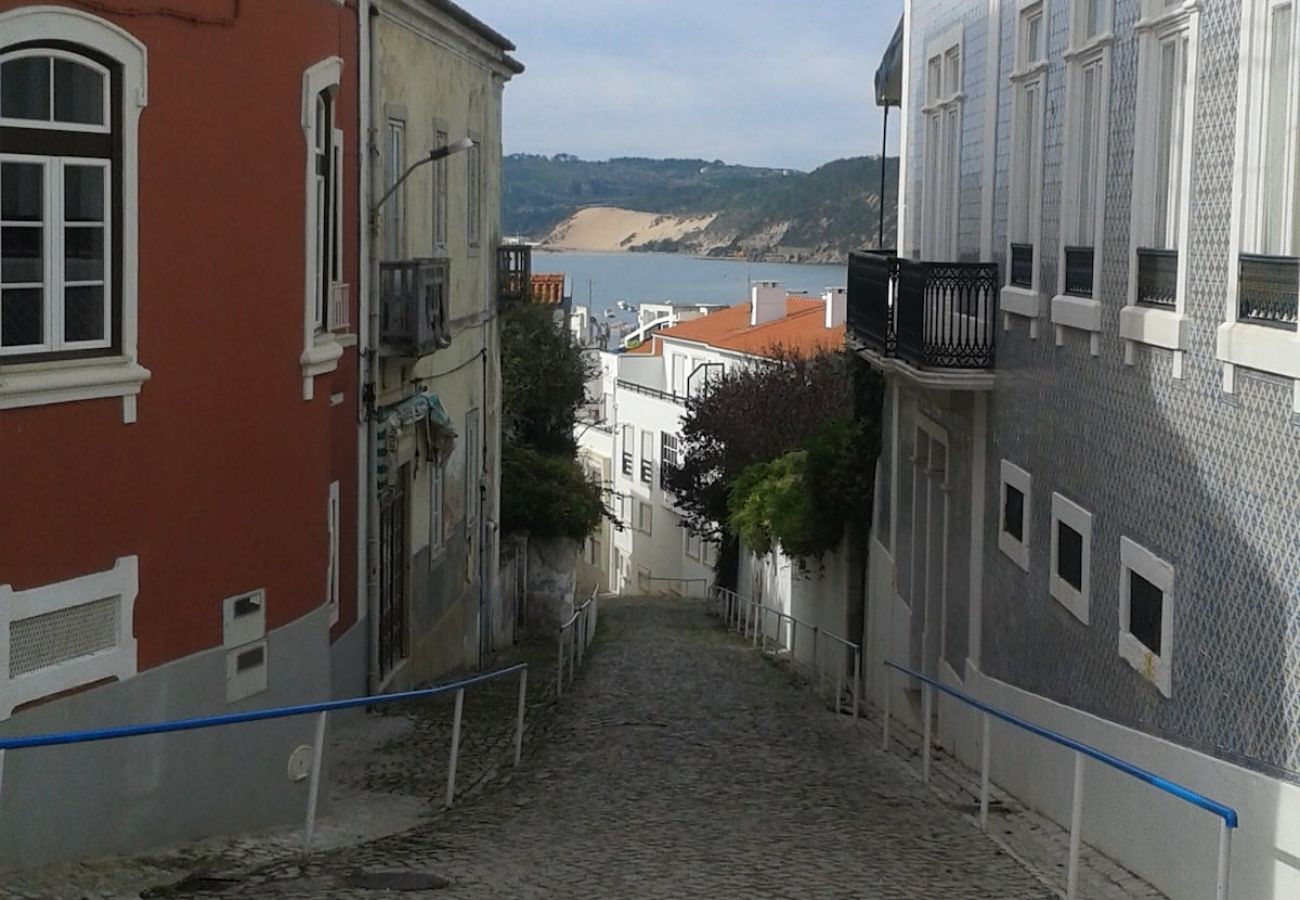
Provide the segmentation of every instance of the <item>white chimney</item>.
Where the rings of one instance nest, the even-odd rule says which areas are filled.
[[[844,324],[846,316],[846,301],[847,295],[846,288],[825,288],[822,297],[825,304],[825,327],[829,329]]]
[[[751,286],[751,304],[750,327],[783,318],[787,310],[787,293],[778,282],[753,282]]]

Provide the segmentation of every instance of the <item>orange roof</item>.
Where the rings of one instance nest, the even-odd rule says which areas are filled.
[[[654,355],[660,355],[659,350],[659,342],[656,337],[652,335],[649,339],[643,341],[635,347],[626,350],[625,352],[629,354]]]
[[[843,324],[825,328],[825,305],[823,300],[799,295],[787,296],[786,316],[755,326],[749,326],[751,303],[745,302],[677,325],[659,332],[661,338],[673,338],[707,344],[715,347],[758,356],[770,355],[777,347],[801,354],[811,355],[820,350],[841,349],[845,343],[845,328]]]
[[[533,274],[531,280],[532,299],[534,303],[545,305],[560,305],[564,300],[565,274]]]

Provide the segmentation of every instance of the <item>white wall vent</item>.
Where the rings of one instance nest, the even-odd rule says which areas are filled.
[[[264,691],[267,686],[267,662],[268,648],[265,640],[267,599],[265,590],[260,589],[223,600],[223,643],[226,650],[226,681],[228,702],[233,702]]]
[[[120,557],[111,570],[22,591],[15,591],[8,585],[0,585],[0,721],[8,718],[16,707],[51,695],[109,678],[124,680],[137,672],[137,648],[132,629],[134,605],[138,592],[138,557]]]

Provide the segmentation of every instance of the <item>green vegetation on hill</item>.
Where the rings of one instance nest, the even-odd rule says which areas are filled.
[[[590,206],[612,206],[646,212],[682,215],[715,213],[719,216],[704,234],[671,247],[653,247],[723,255],[794,255],[819,259],[842,258],[849,250],[877,244],[881,158],[861,157],[834,161],[811,172],[729,165],[719,161],[669,159],[622,158],[601,162],[585,161],[569,155],[551,157],[518,154],[505,157],[503,179],[503,232],[539,239],[579,209]],[[897,190],[897,158],[886,159],[886,246],[893,243]]]

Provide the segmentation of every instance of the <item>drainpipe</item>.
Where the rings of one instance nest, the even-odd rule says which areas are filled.
[[[375,123],[374,119],[373,86],[376,82],[374,36],[372,20],[379,13],[370,0],[359,0],[359,13],[361,21],[361,81],[362,137],[360,166],[362,174],[363,196],[359,206],[362,223],[363,268],[361,300],[361,343],[365,349],[362,413],[366,444],[365,505],[365,521],[368,627],[368,682],[370,692],[378,692],[380,685],[379,658],[379,522],[378,447],[374,416],[378,405],[379,375],[379,305],[374,294],[379,284],[378,266],[372,218],[369,213],[374,184],[378,184],[377,156],[374,152]]]

